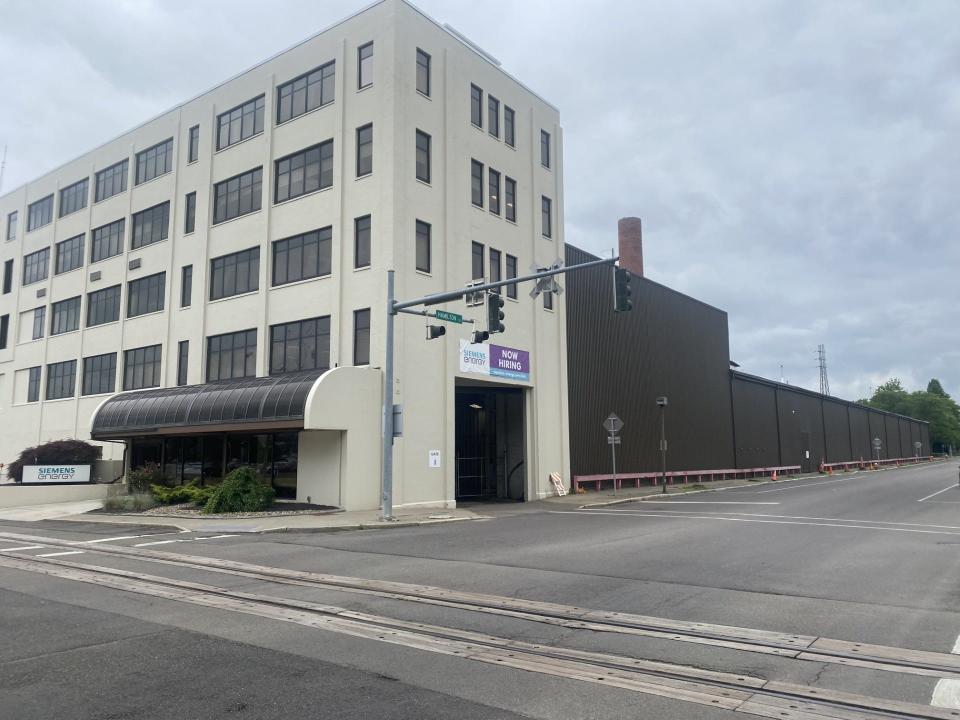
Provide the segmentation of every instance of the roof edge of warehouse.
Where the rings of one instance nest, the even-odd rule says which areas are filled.
[[[639,280],[650,283],[679,296],[697,303],[726,316],[729,314],[726,311],[698,298],[692,296],[656,281],[645,275],[633,275]],[[603,258],[569,242],[564,242],[565,245],[592,258],[598,260]]]
[[[785,388],[798,393],[818,398],[824,398],[861,408],[865,410],[929,425],[929,421],[916,418],[862,404],[853,400],[847,400],[836,396],[823,394],[813,390],[755,375],[731,368],[730,373],[748,380],[772,386]]]
[[[114,142],[202,97],[330,31],[375,7],[391,0],[375,0],[347,16],[331,24],[233,75],[118,134],[78,154],[35,177],[20,184],[6,192],[0,192],[0,200],[46,177],[59,171],[71,163]],[[505,70],[493,56],[451,26],[438,21],[408,0],[395,0],[407,6],[453,38],[527,91],[559,113],[558,108]]]

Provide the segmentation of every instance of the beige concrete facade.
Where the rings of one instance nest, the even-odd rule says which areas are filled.
[[[205,383],[207,337],[253,328],[257,331],[256,375],[269,375],[271,325],[330,315],[330,368],[353,365],[354,310],[371,308],[370,368],[383,366],[387,269],[396,269],[396,297],[403,299],[462,286],[471,279],[472,242],[483,243],[488,264],[490,247],[516,257],[519,274],[563,256],[562,136],[558,112],[471,45],[403,0],[385,0],[0,198],[0,261],[14,261],[12,293],[0,295],[0,316],[9,316],[8,346],[0,351],[0,461],[10,463],[22,448],[44,440],[68,437],[89,438],[91,415],[109,394],[81,396],[82,358],[117,351],[116,392],[121,390],[124,350],[162,343],[161,387],[176,386],[178,342],[189,340],[188,384]],[[456,497],[454,404],[457,381],[479,379],[459,372],[459,340],[468,337],[470,326],[449,325],[446,337],[426,342],[421,318],[397,318],[395,402],[404,406],[404,431],[395,444],[395,505],[450,507]],[[550,311],[520,285],[517,299],[506,301],[506,332],[491,341],[530,352],[529,381],[498,379],[496,384],[524,389],[525,498],[546,496],[551,471],[569,477],[564,296],[557,296]],[[297,496],[332,499],[332,487],[306,480],[323,464],[325,475],[342,474],[337,504],[361,510],[379,503],[379,440],[370,439],[376,462],[339,447],[351,430],[379,434],[380,416],[358,418],[342,385],[313,427],[334,428],[336,441],[307,430],[302,434]],[[332,228],[331,274],[281,286],[272,286],[272,242],[328,225]],[[274,203],[275,160],[330,139],[334,147],[333,186],[290,200]],[[335,100],[293,119],[277,123],[277,86],[331,61],[335,62]],[[210,301],[210,259],[256,246],[260,248],[258,290]],[[264,168],[261,210],[213,225],[213,185],[255,167]],[[517,181],[516,222],[471,204],[471,159]],[[215,138],[218,115],[262,94],[265,101],[263,132],[217,152]],[[126,319],[127,282],[165,271],[164,310]],[[135,250],[131,249],[131,214],[169,200],[169,238]],[[173,137],[172,171],[138,185],[134,180],[136,153]],[[119,321],[86,328],[87,294],[118,284],[123,290]],[[91,230],[122,218],[127,220],[122,254],[91,264]],[[48,364],[77,359],[76,391],[71,399],[43,400]],[[94,203],[95,173],[124,159],[131,161],[126,191]],[[80,234],[86,235],[83,266],[60,275],[53,272],[54,244]],[[82,296],[80,330],[50,336],[52,302]],[[354,218],[371,215],[371,266],[354,269]],[[82,210],[59,218],[59,190],[89,177],[88,203]],[[49,277],[21,288],[24,255],[51,247]],[[357,127],[373,124],[373,171],[356,177]],[[415,270],[415,221],[432,225],[431,272]],[[430,183],[416,179],[415,131],[431,135]],[[53,222],[27,232],[28,206],[54,193]],[[358,47],[373,42],[372,83],[358,88]],[[417,48],[431,55],[429,98],[416,89]],[[471,124],[471,84],[483,89],[483,129]],[[28,368],[43,367],[40,400],[27,402]],[[181,267],[193,266],[192,304],[181,309]],[[47,306],[45,337],[31,340],[32,310]],[[515,110],[516,147],[504,143],[504,105]],[[196,192],[196,230],[185,234],[185,196]],[[499,138],[488,129],[488,95],[499,99]],[[552,237],[545,237],[541,225],[541,197],[552,200]],[[370,408],[369,369],[358,382],[357,408]],[[484,307],[440,306],[476,319],[485,328]],[[189,130],[199,124],[199,158],[188,163]],[[541,164],[541,130],[550,134],[550,168]],[[122,446],[106,444],[104,458],[120,458]],[[18,213],[16,233],[7,240],[7,217]],[[427,466],[429,451],[440,450],[440,468]]]

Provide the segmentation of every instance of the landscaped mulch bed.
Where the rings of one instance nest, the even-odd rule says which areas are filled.
[[[119,514],[130,515],[193,518],[203,519],[224,518],[256,518],[301,515],[317,515],[337,513],[342,511],[336,507],[297,502],[275,502],[268,510],[256,512],[244,512],[213,514],[205,514],[197,507],[190,503],[185,503],[173,505],[161,505],[138,513],[130,511],[125,511],[121,513],[114,513],[103,510],[90,511],[97,514]]]

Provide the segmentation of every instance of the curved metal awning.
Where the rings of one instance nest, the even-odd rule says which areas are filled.
[[[307,396],[323,372],[315,371],[308,373],[271,377],[248,378],[198,385],[125,392],[108,399],[99,407],[91,421],[91,438],[96,440],[157,433],[208,432],[238,430],[302,428]]]

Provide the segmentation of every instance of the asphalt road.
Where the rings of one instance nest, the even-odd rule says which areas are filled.
[[[955,647],[960,629],[960,498],[955,463],[766,484],[583,510],[543,503],[498,507],[492,520],[403,529],[323,534],[240,535],[204,533],[171,534],[167,529],[63,522],[0,523],[0,531],[84,543],[69,549],[47,545],[8,554],[127,570],[301,601],[560,648],[587,650],[928,705],[936,691],[950,700],[950,688],[931,677],[805,660],[665,638],[590,631],[381,595],[289,585],[94,552],[97,547],[130,547],[376,580],[388,580],[588,608],[948,653]],[[369,718],[730,718],[744,715],[670,697],[457,657],[402,643],[391,643],[153,595],[126,591],[0,566],[0,718]],[[32,544],[0,538],[0,551]]]

